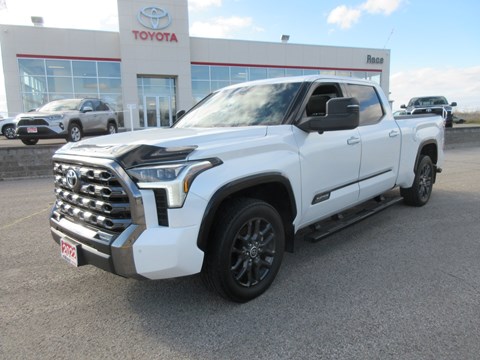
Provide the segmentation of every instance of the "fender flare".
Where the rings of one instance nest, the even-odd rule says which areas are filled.
[[[197,240],[197,245],[202,251],[206,251],[207,248],[208,236],[216,214],[221,204],[230,196],[257,186],[272,183],[279,183],[285,188],[288,195],[289,207],[292,221],[284,222],[285,230],[286,234],[291,235],[292,242],[287,240],[286,251],[293,251],[293,237],[294,233],[293,220],[297,215],[297,211],[294,193],[289,180],[280,173],[273,172],[250,176],[232,181],[219,188],[214,194],[209,201],[203,216]]]

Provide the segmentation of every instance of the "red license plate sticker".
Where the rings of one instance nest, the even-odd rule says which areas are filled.
[[[38,133],[38,131],[37,127],[28,127],[27,129],[27,133]]]
[[[75,266],[78,266],[78,245],[76,245],[72,243],[65,239],[61,239],[60,243],[61,249],[61,255],[63,259],[64,259],[71,264]]]

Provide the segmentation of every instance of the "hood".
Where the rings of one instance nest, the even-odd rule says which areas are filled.
[[[57,151],[56,154],[65,155],[74,155],[109,158],[119,161],[124,167],[128,167],[163,160],[163,161],[182,160],[193,158],[215,156],[229,148],[239,144],[248,143],[253,140],[266,136],[267,127],[263,126],[233,128],[229,127],[221,128],[182,128],[152,129],[121,133],[91,138],[75,143],[68,143]]]

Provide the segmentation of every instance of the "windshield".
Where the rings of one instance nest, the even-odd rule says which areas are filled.
[[[79,110],[81,99],[67,99],[65,100],[61,100],[53,101],[44,105],[44,106],[38,109],[38,111],[43,112],[65,111],[68,110]]]
[[[423,106],[444,105],[448,105],[448,103],[445,97],[437,96],[433,96],[429,97],[415,98],[411,100],[408,106],[412,107],[413,106]]]
[[[232,127],[262,125],[277,125],[282,124],[289,108],[300,88],[302,83],[288,83],[257,85],[224,89],[212,94],[206,98],[183,117],[174,127],[184,128],[191,127]]]

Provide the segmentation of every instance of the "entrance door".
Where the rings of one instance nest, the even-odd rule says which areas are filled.
[[[170,97],[154,96],[145,96],[143,106],[144,110],[143,117],[143,121],[144,127],[171,127],[173,119],[172,112],[171,99]]]

